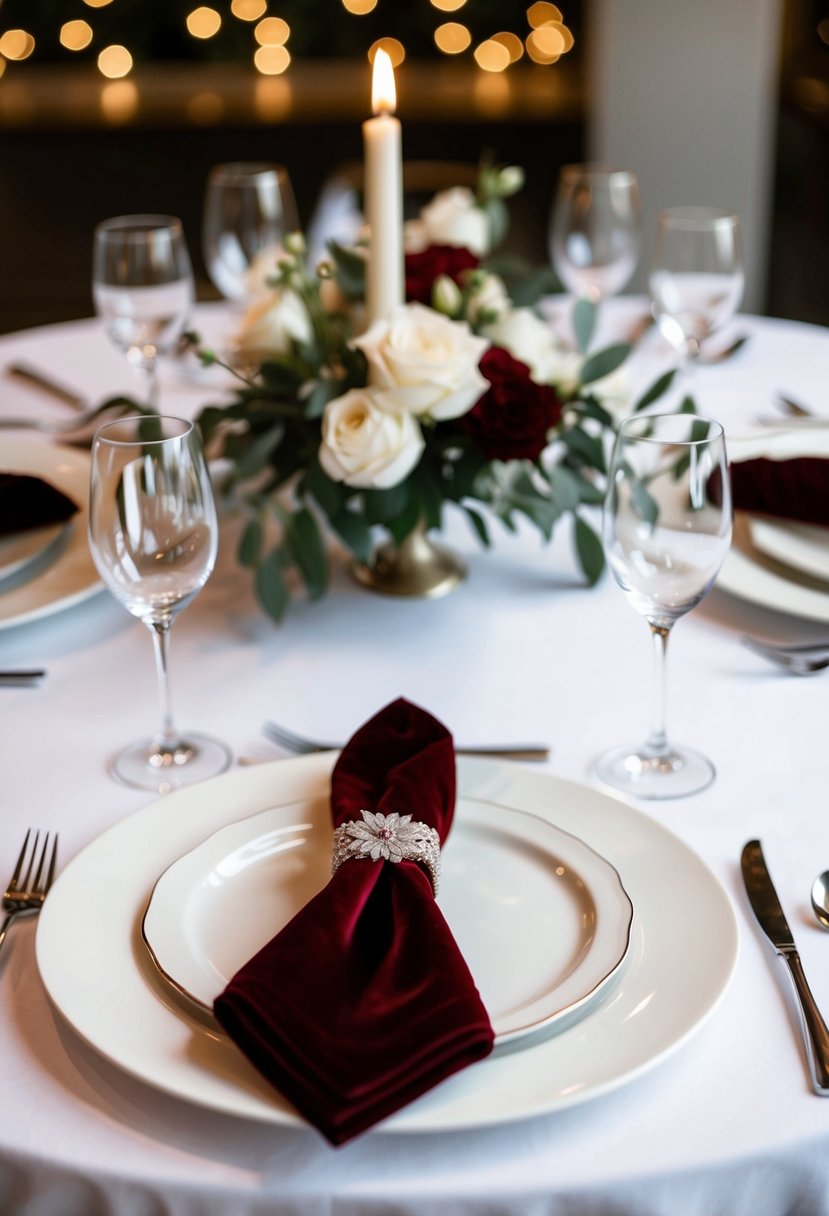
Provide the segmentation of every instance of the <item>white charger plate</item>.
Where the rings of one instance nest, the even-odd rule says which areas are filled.
[[[616,866],[635,908],[630,954],[605,999],[574,1025],[518,1051],[493,1056],[457,1074],[380,1125],[379,1130],[400,1133],[432,1132],[504,1123],[558,1110],[599,1096],[632,1080],[679,1047],[710,1015],[725,992],[737,960],[737,922],[727,894],[700,858],[658,822],[610,795],[515,764],[464,758],[458,761],[459,796],[526,810],[574,834]],[[302,1125],[302,1120],[226,1040],[182,1013],[180,1003],[168,998],[141,939],[141,922],[156,879],[168,865],[228,822],[282,804],[326,797],[334,754],[328,753],[244,768],[171,794],[116,824],[81,852],[59,876],[39,917],[36,942],[37,962],[48,993],[63,1017],[92,1048],[151,1087],[210,1109],[276,1124]]]
[[[458,801],[452,831],[442,852],[439,903],[471,971],[493,1025],[498,1047],[580,1017],[594,1004],[627,955],[633,909],[616,870],[585,843],[537,816],[464,797]],[[236,971],[276,934],[330,879],[333,828],[327,799],[319,798],[272,808],[218,830],[167,869],[156,884],[143,921],[143,935],[156,965],[169,983],[207,1012]]]
[[[735,516],[732,546],[716,581],[718,588],[752,603],[806,619],[829,624],[829,585],[824,586],[822,580],[794,570],[759,550],[753,543],[750,518],[739,511]]]
[[[751,517],[748,524],[752,543],[757,550],[793,570],[827,582],[827,589],[829,593],[829,528],[797,522],[784,522],[763,518]]]
[[[60,540],[51,542],[60,546],[52,561],[35,571],[31,578],[0,595],[0,629],[31,622],[81,602],[102,588],[89,551],[87,537],[90,454],[73,448],[4,437],[0,441],[0,464],[6,470],[40,476],[65,493],[80,507],[65,527]]]
[[[54,544],[69,525],[64,523],[57,523],[26,531],[9,535],[0,539],[0,592],[2,592],[2,582],[23,571],[26,567],[45,555],[47,550]]]

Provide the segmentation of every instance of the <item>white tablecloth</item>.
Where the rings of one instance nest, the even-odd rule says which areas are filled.
[[[414,1136],[372,1133],[335,1152],[312,1130],[283,1128],[222,1116],[165,1096],[108,1064],[53,1012],[34,963],[34,924],[17,925],[0,959],[0,1057],[3,1061],[4,1118],[0,1121],[0,1211],[18,1216],[132,1216],[279,1213],[463,1213],[775,1216],[829,1212],[829,1105],[810,1093],[801,1043],[777,962],[762,939],[742,893],[738,861],[745,840],[760,836],[819,1003],[829,1013],[829,938],[813,924],[807,903],[812,877],[829,864],[829,677],[795,678],[782,675],[737,644],[741,631],[807,640],[829,631],[715,591],[674,632],[669,663],[671,732],[716,760],[718,780],[700,796],[644,807],[700,854],[734,900],[742,946],[734,980],[713,1016],[673,1056],[614,1093],[541,1118],[476,1131]],[[650,693],[650,645],[646,627],[609,578],[592,591],[581,587],[566,525],[546,549],[529,531],[484,554],[458,519],[446,531],[470,564],[467,583],[442,601],[395,601],[359,590],[341,563],[328,598],[313,606],[297,600],[280,628],[266,620],[254,603],[248,576],[234,565],[233,522],[228,520],[217,571],[173,630],[172,681],[179,720],[227,739],[238,757],[276,757],[258,730],[267,716],[320,736],[341,737],[392,698],[403,694],[445,720],[459,739],[547,739],[553,745],[550,773],[588,783],[591,760],[604,748],[647,731]],[[1,689],[0,859],[9,870],[27,824],[60,830],[63,864],[109,826],[148,802],[147,796],[114,783],[105,771],[108,756],[155,725],[155,680],[148,632],[103,591],[86,602],[39,622],[0,631],[0,667],[44,665],[49,673],[40,689]],[[829,410],[829,333],[793,323],[740,318],[752,341],[729,363],[699,369],[694,388],[701,407],[740,433],[779,387]],[[36,361],[94,397],[135,386],[94,321],[0,338],[0,367],[22,356]],[[163,403],[170,412],[193,413],[214,394],[166,368]],[[30,389],[3,377],[0,412],[62,413]],[[636,363],[642,385],[670,358],[653,332]],[[671,874],[659,874],[666,901],[671,899]],[[202,311],[201,320],[215,329],[220,314]]]

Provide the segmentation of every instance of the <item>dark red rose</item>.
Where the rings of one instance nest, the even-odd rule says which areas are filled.
[[[480,371],[490,383],[490,387],[467,414],[458,421],[487,459],[509,460],[514,459],[536,460],[546,446],[548,432],[560,422],[562,406],[554,387],[536,384],[531,378],[529,368],[503,348],[491,346],[483,356],[479,365]]]
[[[466,248],[442,245],[431,245],[421,252],[405,254],[406,299],[411,302],[419,302],[427,305],[431,305],[432,286],[436,278],[441,274],[446,275],[457,283],[464,271],[475,269],[479,266],[479,259]]]

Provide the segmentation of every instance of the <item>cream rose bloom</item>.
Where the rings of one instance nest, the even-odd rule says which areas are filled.
[[[578,352],[563,346],[556,338],[549,323],[541,319],[529,308],[510,309],[484,331],[494,344],[506,348],[515,358],[528,365],[532,379],[538,383],[555,385],[566,396],[578,389],[585,357]],[[590,393],[612,414],[622,416],[627,410],[630,398],[630,383],[628,369],[623,365],[609,375],[587,386]]]
[[[319,461],[324,472],[333,480],[361,488],[389,488],[401,482],[417,464],[425,446],[420,426],[411,414],[386,410],[378,404],[376,391],[370,388],[351,389],[326,405],[322,421],[322,441],[319,451]]]
[[[418,303],[397,306],[387,319],[375,321],[364,335],[355,342],[368,359],[370,384],[377,389],[376,401],[392,412],[403,411],[437,421],[455,418],[468,412],[489,386],[478,369],[478,363],[489,344],[488,340],[474,335],[466,322],[454,321]]]
[[[253,304],[246,313],[236,336],[236,347],[241,354],[253,356],[280,355],[289,353],[293,342],[306,343],[312,339],[311,322],[304,304],[297,294],[289,289],[271,292]]]
[[[467,187],[456,187],[438,193],[421,211],[419,219],[407,223],[405,227],[405,244],[408,252],[419,252],[431,245],[438,244],[464,247],[477,256],[483,256],[490,251],[490,235],[489,222],[485,213],[477,206],[474,194]]]

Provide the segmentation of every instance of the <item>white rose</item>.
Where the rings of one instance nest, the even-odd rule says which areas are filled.
[[[376,399],[389,410],[403,410],[438,421],[459,417],[469,411],[488,387],[488,383],[478,370],[478,363],[490,342],[474,335],[466,322],[452,320],[418,303],[395,307],[388,319],[376,321],[355,343],[365,354],[368,361],[370,383],[379,390]]]
[[[439,244],[464,247],[477,256],[485,255],[490,249],[490,236],[489,223],[485,212],[476,205],[474,193],[465,187],[456,187],[439,193],[421,210],[419,235],[421,240],[425,237],[424,245]]]
[[[370,388],[350,390],[327,404],[322,418],[322,443],[319,450],[319,461],[324,472],[333,480],[364,488],[389,488],[401,482],[417,464],[425,445],[419,425],[411,413],[387,411],[378,404],[376,392]]]
[[[236,336],[236,347],[240,353],[254,356],[281,355],[289,353],[293,342],[308,343],[312,337],[311,322],[304,304],[295,291],[281,290],[270,294],[253,304],[246,313]]]
[[[510,308],[510,300],[504,281],[497,275],[476,271],[474,284],[467,304],[466,315],[471,324],[476,324],[482,313],[488,314],[491,322],[495,318],[500,319]]]
[[[555,385],[564,396],[568,396],[578,389],[585,356],[562,345],[555,337],[549,324],[537,316],[530,308],[520,308],[509,311],[484,331],[494,344],[504,347],[516,358],[528,366],[533,380],[538,383]],[[629,404],[630,396],[630,379],[627,367],[623,365],[611,374],[586,386],[586,390],[614,415],[623,416]]]

